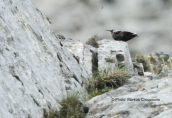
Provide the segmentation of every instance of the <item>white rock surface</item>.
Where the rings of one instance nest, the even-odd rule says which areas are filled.
[[[113,90],[102,95],[98,96],[97,96],[86,102],[86,103],[90,109],[87,118],[117,118],[171,118],[172,116],[172,99],[171,101],[172,95],[172,83],[171,78],[169,78],[155,79],[151,80],[145,77],[134,77],[130,79],[123,86],[115,90]]]
[[[99,41],[98,56],[98,60],[99,60],[98,64],[99,70],[106,69],[110,68],[108,67],[115,68],[115,66],[118,66],[119,61],[116,60],[118,60],[116,56],[118,54],[122,54],[124,57],[124,63],[126,67],[126,68],[129,72],[133,73],[133,65],[131,59],[130,53],[129,51],[128,44],[125,42],[121,41],[117,41],[110,39],[104,39]],[[113,60],[111,62],[107,61],[107,57],[109,60]]]
[[[32,3],[30,0],[13,0],[11,1],[1,0],[0,5],[0,102],[0,118],[43,118],[43,110],[48,112],[49,108],[59,108],[58,101],[67,95],[67,90],[79,91],[82,92],[83,88],[82,86],[84,82],[83,78],[87,77],[87,74],[83,67],[81,67],[73,56],[65,47],[61,45],[60,40],[56,38],[56,37],[46,18],[42,14]]]
[[[98,52],[97,51],[98,49],[89,45],[85,44],[84,47],[84,61],[83,59],[84,63],[84,66],[87,71],[90,77],[91,76],[93,76],[91,74],[96,71],[92,69],[94,68],[98,68],[97,69],[99,68],[95,66],[94,62],[97,63],[98,63],[98,60],[94,60],[97,59],[97,54]]]
[[[78,59],[79,63],[83,65],[83,61],[84,55],[83,54],[84,44],[82,42],[70,39],[66,40],[67,39],[61,41],[61,43],[72,53],[75,57],[76,58]]]
[[[83,65],[89,75],[91,76],[92,72],[93,72],[97,69],[98,70],[106,69],[106,70],[110,68],[115,68],[121,63],[122,63],[126,66],[126,70],[131,73],[135,73],[133,71],[133,64],[131,60],[130,52],[129,51],[128,44],[125,42],[112,40],[110,39],[106,39],[98,41],[99,47],[100,48],[96,48],[78,41],[74,40],[63,40],[62,43],[79,61],[80,64],[84,64]],[[120,54],[124,57],[124,60],[120,62],[118,57],[116,56]],[[111,62],[107,61],[109,60],[113,62]]]
[[[94,60],[94,54],[98,53],[97,52],[97,48],[91,46],[83,43],[79,41],[73,40],[67,39],[69,40],[64,39],[66,40],[62,40],[61,42],[74,56],[81,66],[83,65],[89,76],[91,77],[93,71],[92,68],[93,70],[93,65],[92,61]]]

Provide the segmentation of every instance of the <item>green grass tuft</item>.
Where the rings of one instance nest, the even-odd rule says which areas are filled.
[[[80,99],[79,95],[75,94],[71,94],[71,95],[68,94],[66,98],[62,99],[60,103],[61,107],[59,111],[55,110],[52,109],[52,111],[51,109],[47,116],[44,116],[44,118],[85,118],[86,114],[84,111],[84,109],[83,104],[80,102],[79,97]]]
[[[48,115],[48,116],[45,117],[44,115],[44,118],[59,118],[59,112],[57,110],[51,109]]]
[[[62,107],[59,112],[61,117],[62,118],[71,118],[69,117],[78,118],[84,118],[85,116],[85,114],[82,108],[81,109],[82,104],[79,100],[79,96],[74,94],[75,95],[68,95],[67,98],[63,99],[60,103]]]
[[[121,69],[118,68],[114,69],[108,69],[108,71],[101,71],[94,73],[92,78],[90,79],[89,80],[88,84],[86,88],[89,95],[89,98],[96,97],[94,96],[100,95],[113,89],[119,87],[123,85],[124,81],[128,79],[131,75],[124,70],[126,69]]]

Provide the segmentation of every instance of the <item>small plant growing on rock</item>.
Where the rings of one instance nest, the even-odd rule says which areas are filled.
[[[74,94],[72,95],[68,95],[67,98],[63,99],[60,103],[62,107],[59,112],[60,116],[60,118],[72,118],[70,117],[77,118],[84,118],[86,114],[85,114],[83,109],[82,108],[82,104],[79,100],[79,96]]]
[[[152,65],[150,60],[151,58],[151,56],[149,54],[147,57],[148,61],[149,66],[150,64],[150,69],[153,75],[154,74],[155,74],[153,67],[153,63]]]
[[[159,74],[160,73],[162,69],[162,65],[163,61],[162,61],[161,57],[157,57],[157,61],[152,55],[153,54],[148,55],[147,57],[142,54],[143,53],[138,53],[137,55],[136,53],[135,60],[135,61],[143,64],[144,71],[147,72],[152,72],[152,74]]]
[[[135,60],[135,61],[143,64],[144,71],[150,71],[150,68],[148,58],[145,57],[142,53],[138,53],[137,55],[136,53]],[[149,56],[149,58],[150,58],[150,57]]]
[[[52,108],[49,112],[49,114],[45,116],[44,114],[44,118],[59,118],[59,112],[57,110],[53,109]]]
[[[170,65],[169,66],[172,71],[172,57],[171,57],[166,61],[169,62]]]
[[[69,95],[69,93],[66,98],[62,99],[60,103],[61,107],[59,111],[52,109],[54,110],[50,110],[49,114],[47,114],[49,115],[43,118],[85,118],[86,114],[86,110],[87,111],[89,110],[85,108],[87,107],[83,107],[83,105],[80,101],[79,98],[80,98],[78,94],[73,94]]]
[[[153,53],[147,56],[147,58],[140,53],[138,54],[136,54],[135,61],[136,61],[143,64],[144,69],[145,71],[149,71],[158,76],[159,77],[163,76],[162,77],[169,75],[169,74],[171,70],[169,69],[172,69],[172,59],[171,57],[170,59],[168,54],[165,54],[161,52],[162,53]]]
[[[106,71],[102,71],[104,70],[94,73],[92,78],[90,80],[89,78],[88,84],[86,88],[88,92],[89,96],[89,98],[91,98],[95,96],[100,95],[111,90],[112,89],[122,86],[125,80],[126,80],[130,77],[132,76],[124,70],[126,69],[122,68],[122,69],[117,68],[115,69],[107,69]]]

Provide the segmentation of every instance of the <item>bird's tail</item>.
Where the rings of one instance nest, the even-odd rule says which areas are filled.
[[[138,37],[138,34],[134,33],[133,35],[134,37]]]

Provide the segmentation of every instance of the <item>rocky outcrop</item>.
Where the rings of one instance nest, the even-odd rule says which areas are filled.
[[[109,117],[112,118],[142,118],[146,117],[151,118],[149,117],[160,118],[171,117],[171,113],[172,111],[171,106],[172,102],[170,100],[172,96],[171,92],[172,86],[171,88],[172,81],[171,83],[171,78],[163,78],[158,76],[152,75],[152,73],[145,72],[142,63],[132,62],[127,44],[124,42],[120,42],[108,39],[104,39],[99,41],[98,42],[99,46],[97,51],[98,59],[97,57],[98,66],[97,66],[99,70],[104,69],[108,69],[108,67],[112,67],[117,68],[115,67],[125,66],[127,71],[133,73],[133,70],[135,76],[126,81],[123,86],[99,96],[97,96],[86,102],[86,106],[89,107],[89,113],[87,114],[87,118],[105,118]],[[90,60],[95,59],[90,55],[84,55],[82,60],[90,58]],[[162,73],[169,74],[164,76],[170,77],[169,68],[167,73],[164,67]],[[91,51],[93,47],[85,46],[82,50],[90,50]],[[73,53],[75,51],[70,51]],[[86,52],[89,54],[89,51]],[[87,70],[91,70],[91,65],[90,69]]]
[[[77,91],[81,93],[84,89],[84,79],[82,79],[87,77],[87,73],[81,64],[77,62],[75,58],[61,43],[61,39],[55,38],[57,37],[50,26],[49,22],[47,20],[38,9],[34,6],[30,0],[16,0],[8,1],[5,0],[0,2],[0,94],[0,118],[42,118],[44,113],[48,112],[52,108],[60,108],[58,101],[65,97],[68,91]]]
[[[128,44],[125,42],[121,41],[117,41],[109,39],[104,39],[100,41],[99,42],[98,55],[99,65],[98,63],[99,69],[99,70],[106,69],[110,68],[109,67],[113,68],[118,67],[125,67],[128,72],[133,73],[133,65],[131,59],[130,53],[129,51]]]
[[[89,39],[88,40],[85,44],[79,41],[70,39],[62,40],[61,42],[73,55],[78,62],[79,63],[83,65],[90,77],[91,76],[93,75],[91,74],[98,71],[98,53],[99,43],[98,45],[99,40],[97,36],[94,35],[94,36]]]
[[[133,68],[133,64],[131,60],[130,52],[129,51],[128,44],[125,42],[112,40],[110,39],[104,39],[96,42],[97,45],[94,48],[92,44],[96,44],[94,40],[93,43],[90,43],[84,44],[79,41],[73,40],[63,40],[62,43],[63,45],[67,47],[67,48],[74,56],[79,63],[82,64],[87,71],[90,76],[93,73],[99,71],[97,70],[102,70],[113,69],[119,67],[125,67],[127,72],[134,74]],[[87,41],[90,42],[91,42],[91,39]],[[93,35],[92,39],[94,37]],[[90,45],[87,45],[88,44]]]
[[[172,95],[172,91],[171,93],[172,88],[171,84],[172,84],[171,78],[167,78],[157,79],[151,80],[145,77],[133,77],[127,81],[123,86],[115,90],[113,90],[102,95],[98,96],[97,96],[86,102],[86,103],[89,108],[89,112],[87,116],[87,118],[117,118],[167,118],[171,118],[172,106],[172,99],[171,101]]]

